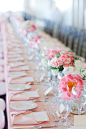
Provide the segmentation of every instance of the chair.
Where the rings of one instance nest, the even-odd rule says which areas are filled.
[[[3,98],[5,101],[6,91],[6,83],[4,82],[0,82],[0,87],[1,85],[0,92],[0,98]]]
[[[63,43],[67,46],[68,46],[68,38],[71,32],[70,27],[66,27],[66,29],[64,33]]]
[[[5,111],[5,102],[1,97],[0,100],[0,110]]]
[[[3,129],[5,125],[5,118],[4,113],[1,109],[0,112],[0,129]]]
[[[84,41],[83,34],[82,36],[80,35],[79,45],[78,50],[78,55],[81,56],[82,54],[81,55],[82,51],[82,45]]]
[[[74,40],[73,49],[73,50],[78,56],[78,50],[80,37],[80,32],[78,32]]]
[[[82,47],[81,56],[85,58],[86,61],[86,40],[85,40],[82,45]]]

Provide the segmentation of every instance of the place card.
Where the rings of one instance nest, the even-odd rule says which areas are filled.
[[[74,115],[74,126],[86,126],[86,115]]]
[[[52,92],[53,87],[49,87],[44,93],[45,96],[49,94],[50,92],[51,90]]]
[[[72,129],[86,129],[86,126],[78,126],[76,127],[72,127]]]

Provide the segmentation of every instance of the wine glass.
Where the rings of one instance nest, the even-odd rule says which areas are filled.
[[[51,101],[53,102],[57,102],[58,89],[58,84],[54,82],[51,80],[52,91],[53,95],[54,93],[55,99]]]
[[[57,108],[58,106],[57,111],[58,113],[61,117],[61,121],[58,122],[58,125],[63,126],[69,126],[71,123],[67,121],[67,118],[70,113],[71,109],[71,101],[69,100],[63,100],[60,96],[57,100]]]
[[[43,74],[42,72],[44,79],[44,83],[41,85],[45,86],[48,86],[48,84],[50,80],[50,73],[47,68],[48,67],[43,67]]]
[[[76,99],[73,97],[71,97],[72,101],[71,112],[75,112],[77,114],[82,115],[80,114],[85,113],[85,92],[83,88],[81,88],[80,91],[81,92],[81,96],[80,97]],[[77,98],[77,94],[76,89],[74,86],[72,89],[72,94],[76,96]]]

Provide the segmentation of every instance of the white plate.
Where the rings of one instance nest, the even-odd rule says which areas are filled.
[[[11,108],[15,110],[28,110],[33,109],[37,107],[37,104],[32,101],[14,101],[16,102],[11,102],[10,105]]]
[[[9,84],[9,89],[14,90],[23,90],[30,89],[32,87],[28,84]]]
[[[10,72],[9,71],[8,76],[16,78],[15,77],[27,76],[25,75],[28,75],[24,72]]]
[[[13,62],[8,64],[12,67],[16,67],[21,66],[26,64],[23,62]]]

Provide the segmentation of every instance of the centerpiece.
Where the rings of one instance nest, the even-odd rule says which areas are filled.
[[[59,83],[58,90],[59,94],[58,92],[58,97],[57,101],[59,106],[58,108],[58,112],[63,120],[64,121],[60,121],[59,124],[67,125],[70,123],[66,121],[66,119],[70,112],[73,107],[77,110],[77,113],[75,114],[81,114],[81,106],[83,109],[83,105],[85,101],[85,100],[83,92],[83,80],[82,76],[81,76],[78,74],[75,75],[69,74],[63,77],[62,78]],[[74,103],[75,105],[77,107],[74,107]],[[83,110],[85,111],[84,108]]]

